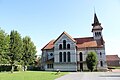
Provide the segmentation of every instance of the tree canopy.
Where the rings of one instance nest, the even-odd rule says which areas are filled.
[[[9,62],[6,60],[7,55],[5,54],[9,53],[9,35],[6,33],[0,28],[0,64],[5,64]]]
[[[12,30],[14,31],[11,31],[10,36],[10,44],[9,42],[10,47],[9,50],[10,48],[10,53],[8,54],[10,63],[13,68],[14,65],[16,61],[20,61],[20,60],[22,56],[22,51],[23,53],[22,48],[22,40],[20,34],[16,31]],[[11,70],[13,71],[14,69],[14,68]]]
[[[25,66],[30,64],[34,62],[35,60],[36,47],[35,46],[33,42],[32,42],[30,37],[29,36],[25,36],[23,39],[23,54],[22,58],[24,67],[24,72],[25,70]]]
[[[23,39],[21,36],[16,30],[12,30],[10,33],[10,35],[9,35],[3,31],[0,27],[0,64],[11,64],[12,67],[11,72],[15,71],[14,70],[14,66],[18,64],[21,65],[25,65],[23,66],[28,65],[30,65],[34,63],[35,59],[35,55],[37,51],[36,52],[36,47],[33,42],[32,42],[30,37],[29,36],[25,36]]]

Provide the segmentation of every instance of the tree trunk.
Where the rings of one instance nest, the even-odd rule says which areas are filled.
[[[96,67],[96,71],[99,71],[97,69],[98,63],[97,61]]]
[[[94,69],[91,69],[91,73],[93,70]]]
[[[23,66],[24,70],[25,71],[26,71],[25,67],[26,69],[25,65]]]
[[[11,73],[13,73],[14,69],[14,65],[12,63],[11,65],[12,69],[11,67]]]

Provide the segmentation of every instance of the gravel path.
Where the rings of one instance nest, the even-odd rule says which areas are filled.
[[[69,74],[68,74],[57,79],[54,80],[120,80],[120,72],[73,72]]]

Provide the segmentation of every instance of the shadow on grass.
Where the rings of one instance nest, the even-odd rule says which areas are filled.
[[[50,73],[53,75],[59,75],[61,73],[56,73],[58,72],[54,73]]]

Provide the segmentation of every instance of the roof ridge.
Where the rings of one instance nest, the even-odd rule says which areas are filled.
[[[71,37],[68,33],[64,31],[54,42],[54,43],[64,34],[70,38],[71,40],[75,42],[74,38]]]
[[[82,38],[94,38],[92,37],[79,37]],[[73,38],[76,39],[78,38]]]

